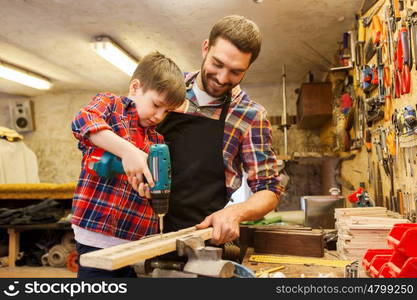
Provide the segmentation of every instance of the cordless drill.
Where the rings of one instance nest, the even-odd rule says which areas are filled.
[[[171,181],[171,167],[169,150],[166,144],[155,144],[150,147],[150,150],[148,156],[148,165],[155,183],[154,187],[150,187],[151,198],[150,203],[154,211],[159,216],[159,224],[161,236],[163,232],[163,217],[168,212]],[[116,156],[108,152],[104,152],[99,156],[92,156],[87,163],[87,170],[88,172],[101,177],[112,178],[120,174],[125,174],[121,160]]]

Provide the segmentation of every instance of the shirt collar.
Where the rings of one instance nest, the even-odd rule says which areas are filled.
[[[192,90],[193,85],[197,77],[197,74],[201,71],[196,71],[194,72],[190,72],[185,74],[185,81],[187,84],[186,89],[187,87],[187,99],[194,103],[194,104],[198,105],[198,102],[197,102],[193,91]],[[237,99],[237,98],[241,92],[241,90],[240,85],[238,85],[232,89],[231,94],[231,100],[232,102]],[[220,105],[224,103],[224,99],[213,101],[211,105]]]
[[[125,96],[124,95],[121,100],[126,110],[127,109],[130,107],[132,107],[136,108],[136,103],[131,99]]]

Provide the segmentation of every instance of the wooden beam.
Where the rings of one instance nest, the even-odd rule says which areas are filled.
[[[161,237],[159,234],[146,238],[140,240],[87,253],[80,256],[80,263],[82,266],[91,267],[108,270],[113,270],[139,262],[150,258],[168,253],[176,250],[176,239],[183,238],[189,236],[201,237],[204,241],[212,238],[212,227],[200,230],[196,230],[194,226],[174,232],[165,234]]]

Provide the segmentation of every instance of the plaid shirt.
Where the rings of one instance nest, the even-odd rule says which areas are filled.
[[[90,103],[77,114],[72,122],[72,130],[74,135],[79,141],[78,147],[83,153],[81,172],[73,200],[73,214],[72,223],[85,229],[128,240],[136,240],[146,235],[152,234],[157,232],[158,221],[148,201],[140,197],[128,182],[125,175],[110,179],[99,177],[86,172],[86,161],[92,153],[96,153],[97,149],[89,139],[89,134],[107,129],[111,130],[118,135],[134,144],[147,153],[151,144],[164,142],[162,136],[156,133],[154,127],[143,128],[138,125],[139,118],[134,101],[126,97],[121,97],[108,93],[103,94],[99,93],[94,97]]]
[[[227,192],[229,198],[241,186],[242,180],[242,167],[248,175],[248,185],[254,193],[264,190],[268,190],[274,192],[278,197],[284,189],[280,184],[278,170],[277,159],[272,147],[272,134],[270,122],[267,120],[265,107],[250,100],[247,94],[239,88],[241,86],[236,86],[232,91],[231,102],[225,123],[223,142],[223,154],[225,170]],[[181,106],[176,112],[184,113],[216,119],[220,119],[222,100],[214,101],[207,106],[200,107],[194,94],[191,89],[187,95],[191,93],[192,97]],[[185,80],[187,81],[196,73],[187,73]],[[190,90],[195,79],[193,79],[187,88]]]

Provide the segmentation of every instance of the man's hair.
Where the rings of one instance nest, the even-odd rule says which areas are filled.
[[[214,25],[210,33],[209,40],[209,47],[214,45],[219,37],[227,40],[230,42],[242,52],[251,54],[250,64],[254,62],[258,56],[261,48],[262,39],[259,27],[252,21],[242,16],[235,15],[231,15],[222,18]]]
[[[148,90],[153,90],[161,94],[165,94],[166,102],[167,106],[178,107],[184,102],[185,98],[186,89],[183,75],[181,71],[174,61],[160,53],[156,51],[143,57],[140,61],[131,79],[131,80],[138,79],[141,83],[144,94]]]

